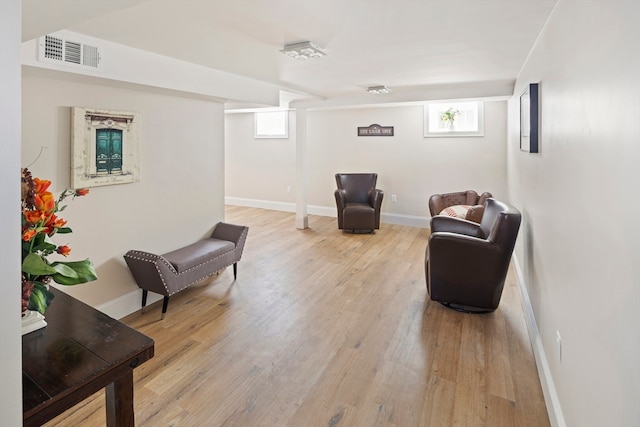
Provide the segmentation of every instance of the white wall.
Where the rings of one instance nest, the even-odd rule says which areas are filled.
[[[20,237],[19,207],[20,203],[19,185],[20,181],[19,169],[20,147],[20,52],[21,22],[21,1],[4,1],[0,2],[0,181],[0,217],[2,221],[2,230],[0,238],[0,378],[2,383],[0,387],[0,424],[10,426],[22,426],[22,392],[20,320],[20,248],[18,244]]]
[[[96,266],[99,280],[63,290],[93,306],[109,303],[138,290],[121,256],[129,249],[140,249],[163,253],[203,237],[224,217],[224,124],[223,105],[215,102],[141,91],[23,74],[22,161],[24,167],[37,158],[42,146],[46,146],[41,156],[30,168],[35,176],[52,180],[52,189],[56,194],[70,185],[71,107],[76,106],[138,112],[140,116],[140,182],[91,188],[88,196],[73,200],[61,215],[73,230],[72,234],[55,236],[56,242],[69,244],[72,249],[69,259],[90,258]],[[124,308],[124,315],[131,311]]]
[[[225,151],[226,165],[225,192],[226,196],[239,197],[255,200],[264,200],[274,202],[295,203],[296,168],[295,145],[295,114],[290,112],[289,123],[289,139],[254,139],[254,113],[234,113],[225,115]],[[287,192],[287,187],[291,187],[291,192]]]
[[[485,137],[445,138],[423,138],[423,107],[419,105],[408,106],[307,111],[308,201],[311,213],[335,215],[335,200],[333,194],[336,187],[334,176],[336,172],[378,172],[378,185],[385,193],[382,210],[383,221],[428,224],[428,197],[435,193],[473,189],[477,191],[490,191],[498,198],[506,199],[506,149],[507,105],[505,101],[485,102]],[[255,200],[295,204],[295,195],[286,193],[288,185],[296,191],[295,172],[295,131],[290,131],[290,140],[253,140],[253,114],[226,114],[227,159],[226,170],[226,196],[233,203],[260,205]],[[394,137],[357,137],[357,127],[375,124],[394,127]],[[391,203],[391,194],[397,195],[397,203]]]
[[[518,97],[514,96],[509,105],[509,188],[512,202],[523,211],[523,229],[516,252],[539,333],[533,340],[544,381],[557,391],[547,395],[548,404],[556,407],[555,421],[559,425],[590,427],[624,427],[640,425],[640,224],[640,82],[640,1],[585,2],[579,1],[560,1],[516,82],[516,95],[529,83],[539,82],[541,91],[541,151],[538,155],[518,151]],[[561,362],[556,341],[556,331],[560,332],[562,347]]]

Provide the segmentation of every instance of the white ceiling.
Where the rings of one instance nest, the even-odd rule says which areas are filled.
[[[359,96],[368,86],[387,85],[395,94],[444,87],[513,83],[552,10],[557,0],[238,0],[23,0],[23,41],[64,29],[267,82],[327,99]],[[309,40],[326,49],[327,57],[303,61],[293,59],[279,52],[285,44]]]

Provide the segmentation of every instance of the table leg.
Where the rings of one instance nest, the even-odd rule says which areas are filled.
[[[133,370],[129,370],[128,372],[106,387],[106,409],[107,427],[134,427],[135,423],[134,421],[133,394]]]

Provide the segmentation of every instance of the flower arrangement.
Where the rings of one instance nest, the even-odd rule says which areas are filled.
[[[447,125],[452,125],[454,122],[456,118],[460,113],[461,112],[457,109],[452,107],[442,113],[440,119],[441,117],[442,122],[446,124]]]
[[[49,262],[48,257],[53,254],[57,254],[67,257],[72,250],[66,245],[57,245],[51,242],[51,238],[56,234],[72,233],[70,228],[66,226],[67,222],[56,215],[67,207],[61,203],[69,197],[73,198],[89,194],[89,189],[64,190],[57,199],[49,190],[52,181],[32,177],[30,171],[25,167],[21,171],[22,209],[21,219],[22,241],[22,311],[35,310],[43,314],[53,298],[53,294],[48,289],[48,284],[51,280],[62,285],[73,285],[96,280],[97,276],[92,263],[89,259],[78,261],[59,261]]]

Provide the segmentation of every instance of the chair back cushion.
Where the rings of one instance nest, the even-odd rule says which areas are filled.
[[[347,203],[369,203],[369,191],[375,188],[377,181],[377,173],[339,173],[335,175],[337,188],[345,191],[345,198]]]
[[[505,254],[509,254],[509,259],[512,252],[516,241],[521,221],[521,213],[514,207],[498,202],[503,206],[498,213],[487,237],[488,240],[496,244]],[[495,202],[495,200],[490,198],[487,202],[491,201]],[[486,207],[485,209],[485,216],[486,214]]]
[[[480,223],[481,234],[484,239],[487,239],[491,231],[495,224],[498,217],[501,212],[509,210],[509,207],[504,203],[492,198],[488,198],[485,202],[485,207],[482,219]]]

